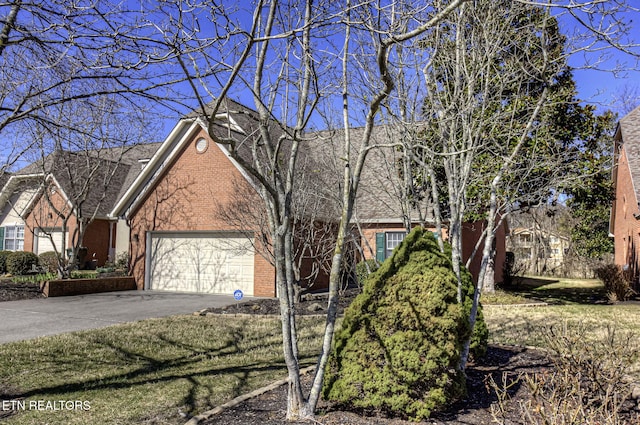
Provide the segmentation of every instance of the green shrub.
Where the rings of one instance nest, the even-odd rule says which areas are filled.
[[[4,250],[0,251],[0,274],[4,274],[7,273],[6,262],[7,257],[11,254],[12,254],[12,251],[11,251]]]
[[[635,293],[631,286],[631,277],[629,272],[624,270],[620,265],[609,264],[595,269],[594,271],[596,275],[603,283],[610,299],[617,301],[622,301],[627,300],[632,297]]]
[[[55,273],[58,271],[59,261],[61,260],[59,255],[53,251],[49,251],[43,253],[39,255],[39,263],[42,268],[48,273]]]
[[[451,266],[450,257],[440,252],[436,241],[430,233],[416,227],[399,247],[365,282],[363,291],[345,312],[342,328],[336,335],[334,346],[327,367],[324,391],[325,398],[358,408],[381,410],[394,415],[419,420],[430,416],[431,412],[449,404],[465,393],[465,377],[459,366],[464,342],[470,335],[468,312],[470,305],[466,299],[462,306],[457,301],[457,280]],[[464,271],[465,295],[473,291],[470,274]],[[478,323],[486,329],[480,314]],[[482,337],[478,337],[477,345],[482,345]]]
[[[503,266],[503,280],[502,284],[506,287],[511,287],[514,285],[515,271],[516,262],[515,261],[515,253],[508,250],[505,254],[505,260]]]
[[[16,251],[7,256],[6,263],[7,272],[13,275],[22,275],[27,274],[32,271],[34,267],[38,264],[38,257],[35,253],[22,251]]]
[[[356,273],[358,285],[362,286],[367,277],[372,273],[376,271],[379,267],[378,262],[374,259],[368,259],[358,263],[356,266]]]

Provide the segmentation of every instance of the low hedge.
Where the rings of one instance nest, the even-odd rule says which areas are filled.
[[[35,253],[22,251],[18,251],[12,252],[6,257],[6,271],[13,275],[22,275],[27,274],[33,270],[35,265],[36,267],[39,261],[38,257]]]

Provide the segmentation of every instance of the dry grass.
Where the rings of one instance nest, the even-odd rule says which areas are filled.
[[[181,413],[191,414],[209,409],[243,393],[262,386],[286,375],[286,369],[283,362],[279,319],[239,319],[228,317],[177,316],[170,318],[148,320],[140,322],[10,344],[0,345],[0,400],[25,400],[28,408],[30,401],[86,401],[90,410],[48,410],[26,409],[6,419],[6,424],[111,424],[126,423],[149,424],[182,424],[185,420]],[[315,363],[324,322],[317,319],[301,319],[301,361],[306,365]]]

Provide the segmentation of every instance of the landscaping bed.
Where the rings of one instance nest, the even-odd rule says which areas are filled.
[[[455,404],[445,411],[435,414],[427,421],[419,424],[442,425],[482,425],[494,423],[491,408],[498,400],[489,385],[491,377],[497,382],[501,382],[503,371],[507,372],[511,380],[521,373],[543,372],[549,369],[548,361],[542,352],[523,348],[490,346],[487,357],[480,362],[469,365],[467,381],[467,397]],[[286,409],[286,385],[249,400],[202,423],[208,425],[278,425],[286,423],[296,425],[310,424],[307,422],[287,422],[285,417]],[[321,401],[316,422],[325,425],[407,425],[417,423],[395,418],[388,418],[378,412],[356,412],[342,409],[337,405]],[[528,390],[522,385],[512,387],[510,395],[514,400],[523,400],[527,398]],[[506,413],[506,418],[514,424],[521,424],[521,413],[514,407]],[[308,387],[311,377],[311,373],[303,380]]]
[[[0,302],[5,301],[12,301],[25,299],[44,298],[44,294],[41,292],[40,285],[36,282],[15,282],[10,279],[5,278],[0,280]]]
[[[501,424],[529,424],[523,417],[519,406],[531,401],[531,393],[523,382],[510,386],[505,400],[501,405],[492,382],[499,386],[506,382],[512,382],[526,374],[544,374],[553,371],[553,364],[550,357],[542,350],[493,343],[488,349],[486,357],[470,364],[467,370],[467,394],[465,398],[433,416],[421,424],[444,425],[482,425],[497,422],[495,414],[499,415]],[[286,422],[286,408],[287,386],[283,386],[243,402],[200,423],[207,425],[274,425],[286,423],[301,425],[309,422]],[[381,412],[352,411],[334,403],[321,401],[318,407],[317,423],[328,425],[406,425],[415,423],[396,418],[388,418]],[[526,305],[550,305],[566,303],[571,304],[583,299],[585,310],[598,303],[600,309],[607,308],[604,297],[592,297],[590,284],[585,292],[590,296],[580,293],[580,287],[572,298],[564,297],[564,287],[559,291],[552,289],[535,297],[523,297],[513,308],[534,311],[539,315],[543,315],[547,308],[530,310]],[[280,315],[279,301],[275,299],[257,299],[222,308],[211,308],[201,311],[201,315]],[[301,316],[326,314],[327,294],[307,294],[296,306],[296,314]],[[640,400],[629,399],[625,404],[618,424],[637,424],[640,419]],[[359,288],[351,288],[340,296],[339,311],[340,315],[359,292]],[[500,305],[488,309],[484,316],[491,318],[496,310],[504,310],[499,301]],[[303,378],[305,385],[310,385],[312,373]],[[517,344],[528,344],[521,334]],[[551,312],[560,307],[551,307]],[[544,326],[542,320],[539,325]]]

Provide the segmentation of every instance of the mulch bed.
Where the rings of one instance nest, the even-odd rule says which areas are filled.
[[[491,380],[500,385],[504,376],[510,383],[523,374],[548,372],[553,369],[548,355],[541,351],[522,347],[504,346],[489,346],[487,356],[475,363],[468,364],[467,373],[467,396],[443,411],[435,413],[430,419],[422,424],[441,425],[481,425],[497,423],[491,410],[499,405],[496,393],[491,384]],[[274,425],[285,424],[302,425],[310,422],[286,422],[286,385],[283,386],[243,402],[237,406],[223,411],[201,423],[207,425]],[[405,425],[417,423],[395,418],[386,417],[380,412],[354,412],[332,403],[320,401],[315,423],[330,425]],[[256,299],[221,308],[211,308],[204,310],[199,314],[280,315],[279,300],[271,299]],[[528,390],[525,385],[516,384],[509,388],[508,395],[510,400],[501,414],[500,423],[524,425],[518,405],[529,398]],[[327,294],[306,294],[296,306],[296,315],[324,315],[326,311]],[[340,315],[359,292],[359,288],[350,288],[340,296],[339,311]],[[635,424],[638,416],[631,404],[628,412],[629,424]],[[313,374],[303,377],[303,384],[309,386]]]
[[[445,425],[484,425],[494,423],[491,406],[497,402],[496,394],[490,387],[491,376],[498,384],[502,379],[502,374],[507,373],[510,379],[517,377],[519,373],[530,372],[538,372],[549,369],[547,358],[543,353],[523,348],[490,346],[485,360],[469,366],[467,382],[468,394],[466,398],[451,406],[446,410],[438,413],[422,424]],[[226,410],[202,423],[208,425],[281,425],[279,424],[308,425],[310,422],[287,422],[285,417],[286,407],[286,385],[249,400],[236,407]],[[318,407],[316,423],[330,425],[406,425],[417,423],[395,418],[389,418],[376,412],[353,412],[322,400]],[[521,424],[521,415],[513,402],[511,408],[506,414],[507,423]],[[527,388],[517,385],[510,389],[510,395],[513,399],[526,398]],[[304,376],[304,384],[309,386],[312,375]]]
[[[5,279],[0,279],[0,302],[5,301],[12,301],[25,299],[44,298],[44,296],[41,291],[39,284],[30,282],[15,283],[10,279],[3,278]]]

